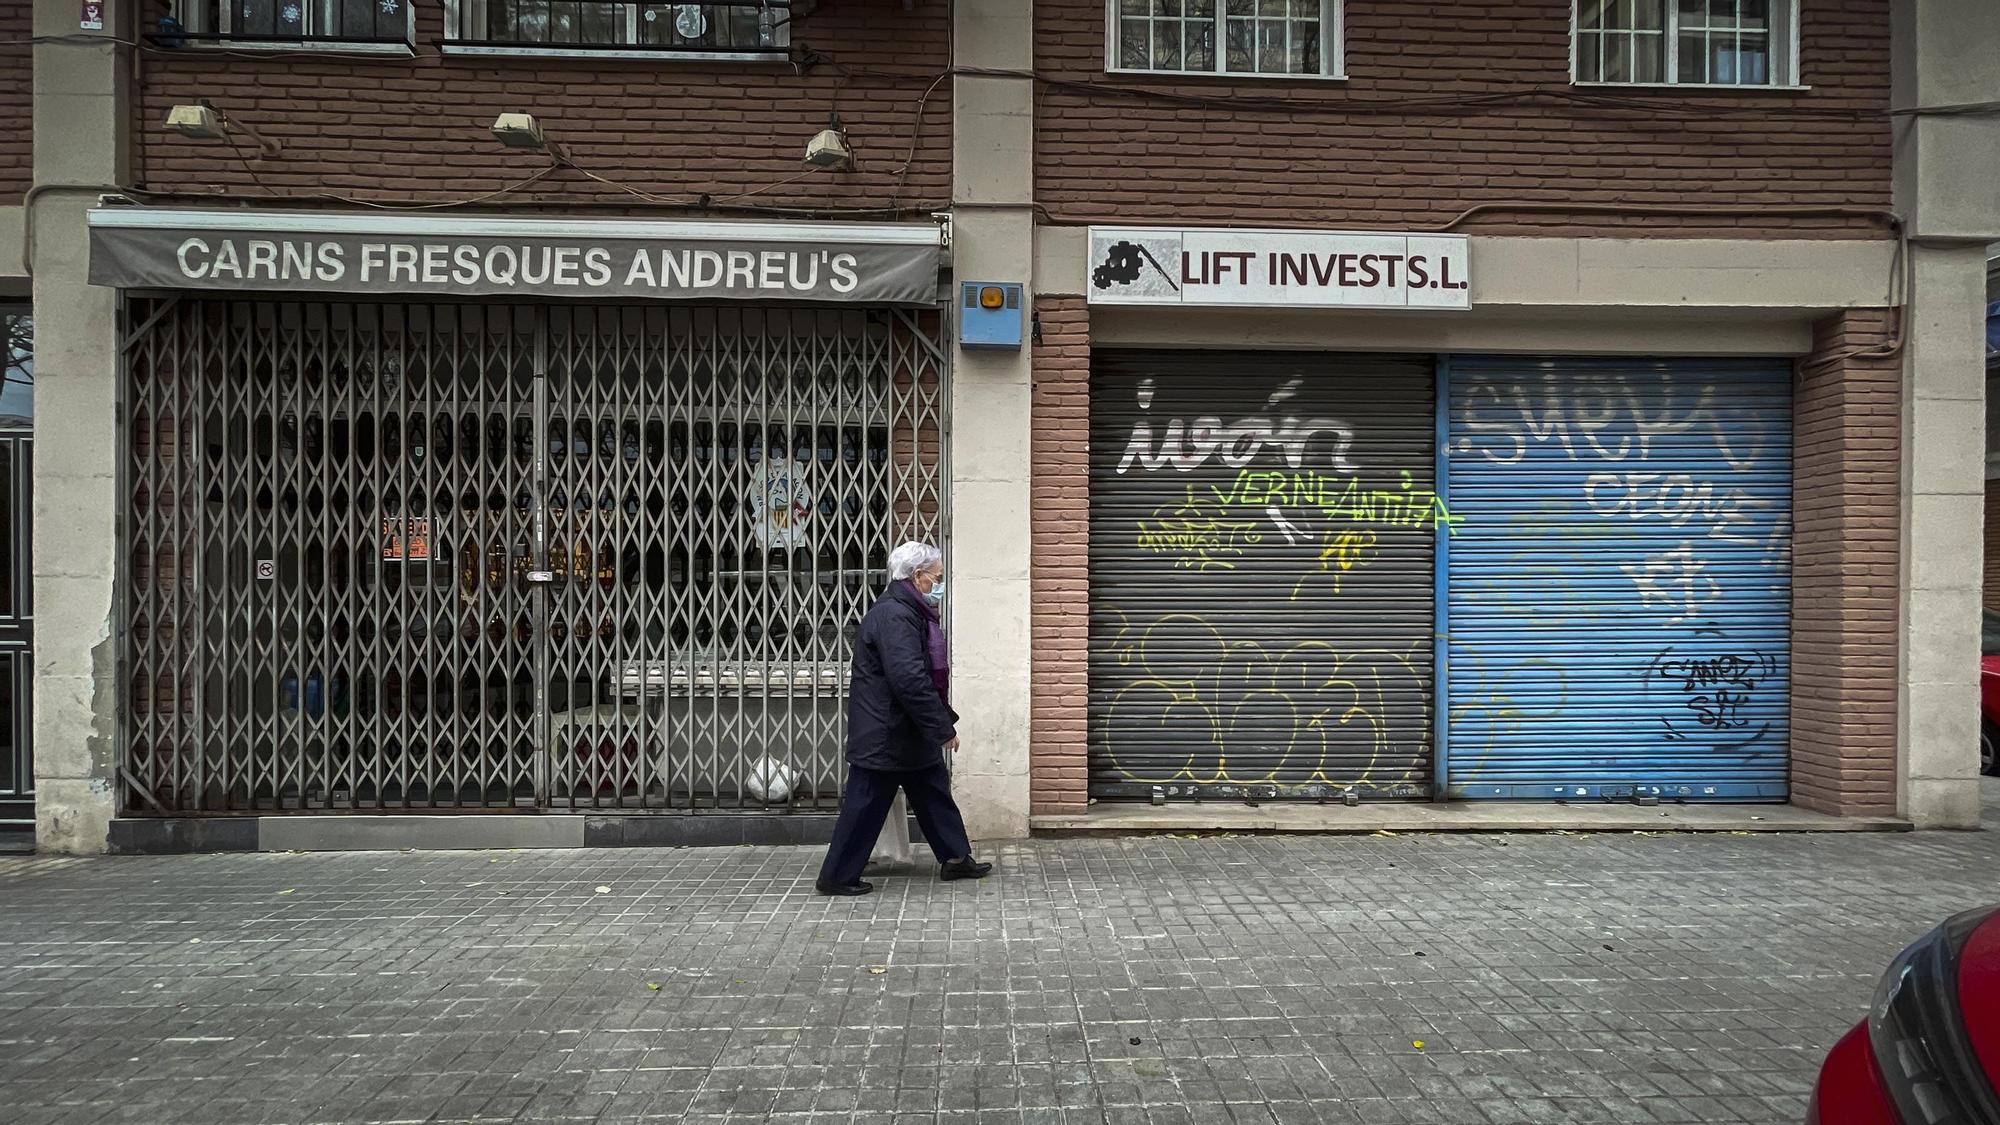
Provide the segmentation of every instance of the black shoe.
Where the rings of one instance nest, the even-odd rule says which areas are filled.
[[[983,879],[993,871],[993,864],[979,862],[968,856],[960,859],[949,861],[941,865],[940,876],[942,880],[947,881],[966,879]]]
[[[836,885],[821,881],[816,882],[815,887],[817,893],[823,896],[840,897],[855,897],[872,893],[875,888],[873,884],[859,879],[847,885]]]

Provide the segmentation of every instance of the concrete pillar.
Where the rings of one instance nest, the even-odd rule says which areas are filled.
[[[114,630],[117,488],[116,376],[118,363],[115,292],[88,286],[85,212],[106,189],[127,182],[129,146],[129,49],[115,41],[134,35],[133,0],[109,0],[105,32],[80,32],[76,0],[34,0],[34,184],[28,205],[37,339],[35,402],[38,437],[34,478],[35,728],[38,847],[51,852],[102,852],[115,806],[117,663]]]
[[[1979,641],[1983,554],[1985,427],[1983,332],[1985,255],[1982,247],[1930,248],[1913,248],[1913,282],[1905,342],[1903,485],[1904,537],[1903,541],[1901,729],[1898,744],[1900,813],[1921,827],[1977,827],[1981,815],[1977,782]]]
[[[1030,712],[1030,350],[960,349],[954,353],[951,443],[953,527],[950,608],[953,631],[953,700],[962,717],[956,784],[974,838],[1016,838],[1027,834]],[[1019,281],[1033,291],[1033,96],[1028,72],[1034,55],[1032,0],[985,0],[954,5],[954,66],[1012,73],[954,75],[953,255],[956,281]]]
[[[1898,752],[1900,812],[1921,827],[1975,827],[1980,817],[1977,784],[1979,609],[1982,577],[1985,462],[1983,323],[1985,244],[2000,238],[2000,123],[1988,117],[1927,113],[1932,109],[2000,99],[2000,26],[1989,0],[1892,0],[1895,203],[1912,241],[1905,347],[1902,630]]]

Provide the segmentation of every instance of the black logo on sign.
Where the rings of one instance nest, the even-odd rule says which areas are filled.
[[[1100,290],[1131,284],[1137,281],[1146,265],[1150,265],[1174,292],[1178,292],[1178,288],[1172,276],[1146,247],[1136,242],[1118,241],[1110,246],[1105,260],[1092,271],[1092,284]]]

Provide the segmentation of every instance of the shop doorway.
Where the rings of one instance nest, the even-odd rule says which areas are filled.
[[[35,820],[35,778],[32,705],[33,646],[32,577],[33,384],[34,366],[33,319],[26,307],[0,307],[0,329],[6,336],[5,384],[0,384],[0,849],[32,844]]]
[[[903,539],[945,537],[946,351],[938,314],[890,310],[593,306],[372,305],[172,299],[132,301],[128,314],[127,725],[122,758],[130,812],[545,808],[830,809],[838,800],[849,640],[860,615],[883,586],[887,550]]]

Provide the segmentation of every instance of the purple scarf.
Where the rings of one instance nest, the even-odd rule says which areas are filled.
[[[906,580],[906,584],[927,616],[927,632],[926,647],[929,659],[931,676],[942,701],[949,705],[949,676],[948,653],[944,636],[942,632],[939,609],[930,603],[914,585],[913,581]]]

